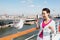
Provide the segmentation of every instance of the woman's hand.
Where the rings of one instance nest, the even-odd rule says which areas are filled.
[[[49,30],[50,28],[53,33],[54,31],[53,27],[49,26]]]
[[[53,29],[50,27],[49,25],[49,29]]]
[[[35,22],[36,24],[36,28],[39,29],[39,23],[38,22],[40,21],[36,20]]]
[[[36,20],[35,23],[38,24],[38,20]]]

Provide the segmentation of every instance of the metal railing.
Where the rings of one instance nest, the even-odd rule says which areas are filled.
[[[36,28],[33,28],[20,32],[13,34],[0,38],[0,40],[11,40],[18,37],[22,36],[35,31],[38,30]]]

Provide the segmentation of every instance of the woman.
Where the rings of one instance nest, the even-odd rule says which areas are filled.
[[[51,40],[50,37],[51,39],[50,34],[50,32],[53,32],[55,34],[56,33],[55,28],[55,21],[53,20],[49,17],[50,13],[50,10],[47,8],[43,8],[42,11],[43,20],[42,21],[40,24],[40,27],[39,27],[38,23],[38,19],[36,23],[37,24],[37,28],[40,28],[39,33],[38,32],[37,40]]]

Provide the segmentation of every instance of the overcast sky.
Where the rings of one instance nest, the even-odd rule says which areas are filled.
[[[60,13],[60,0],[0,0],[0,15],[6,14],[11,15],[23,15],[21,14],[28,15],[32,15],[41,14],[42,7],[43,8],[45,8],[46,7],[50,9],[51,10],[51,14],[54,14],[52,15]]]

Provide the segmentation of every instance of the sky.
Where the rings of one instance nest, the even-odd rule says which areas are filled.
[[[0,0],[0,15],[8,14],[9,15],[23,15],[21,14],[28,15],[32,15],[41,14],[43,8],[49,8],[51,10],[51,14],[55,15],[60,13],[60,0]]]

